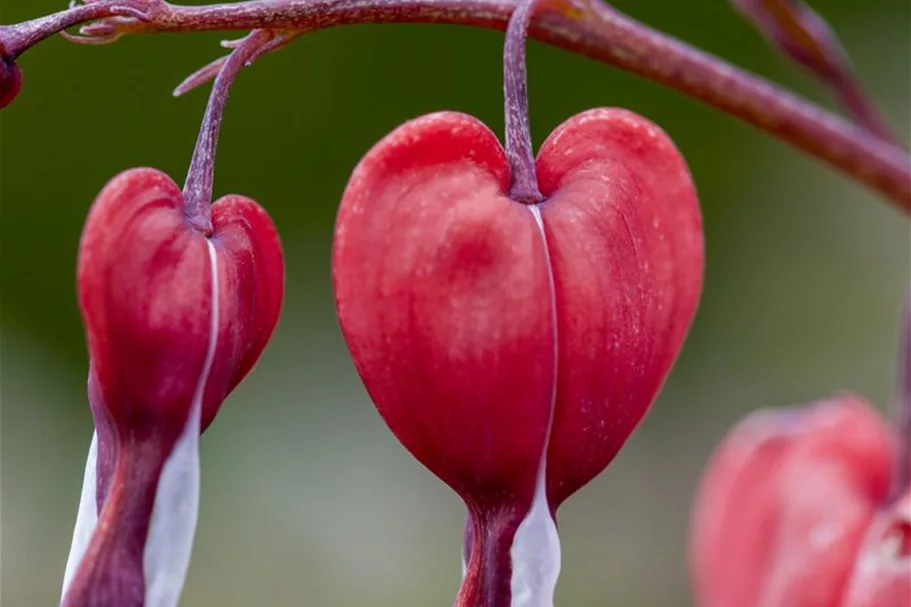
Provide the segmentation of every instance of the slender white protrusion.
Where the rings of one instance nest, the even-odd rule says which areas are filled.
[[[97,471],[98,439],[97,432],[93,432],[85,467],[83,482],[71,546],[65,569],[61,594],[61,602],[65,595],[91,540],[98,518],[97,493]]]
[[[546,482],[543,474],[540,473],[532,506],[516,532],[510,552],[513,569],[511,581],[511,607],[553,607],[555,590],[561,567],[561,547],[555,522],[551,515],[546,494]]]
[[[196,387],[190,412],[184,429],[163,467],[156,494],[144,553],[143,566],[146,588],[145,607],[176,607],[187,574],[198,515],[200,484],[199,440],[203,397],[215,357],[219,319],[219,298],[217,257],[213,243],[207,239],[211,273],[211,318],[208,348],[204,364]]]
[[[556,525],[551,513],[546,494],[546,464],[556,401],[556,378],[558,359],[558,348],[555,287],[549,250],[547,244],[543,219],[538,205],[527,205],[535,221],[542,240],[549,270],[552,317],[554,337],[554,384],[552,396],[550,417],[540,460],[534,497],[530,510],[517,529],[510,552],[512,567],[511,590],[511,607],[553,607],[555,590],[561,567],[561,549]]]

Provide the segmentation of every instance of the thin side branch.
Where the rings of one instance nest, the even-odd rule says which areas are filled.
[[[880,138],[892,142],[897,142],[892,130],[874,102],[854,72],[850,59],[833,30],[822,17],[800,0],[734,0],[734,5],[749,18],[771,43],[790,58],[811,72],[831,90],[855,122]]]

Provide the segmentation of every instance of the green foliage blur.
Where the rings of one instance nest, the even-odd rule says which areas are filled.
[[[201,519],[182,605],[189,607],[306,606],[426,607],[451,604],[458,585],[462,510],[458,499],[404,451],[376,415],[347,356],[332,310],[329,259],[332,225],[338,201],[352,167],[374,142],[405,119],[444,108],[469,112],[502,133],[501,33],[455,26],[364,25],[314,32],[243,72],[228,103],[216,178],[217,195],[234,192],[254,197],[268,208],[284,239],[288,276],[286,307],[276,335],[257,368],[226,404],[204,440]],[[843,390],[859,391],[884,408],[891,398],[899,312],[910,274],[908,218],[868,192],[809,158],[726,115],[614,68],[533,42],[529,50],[531,118],[536,142],[573,113],[598,105],[627,107],[657,122],[675,139],[695,175],[705,215],[708,263],[704,300],[685,350],[655,408],[608,471],[563,506],[560,519],[564,555],[557,602],[562,607],[673,607],[690,605],[685,557],[688,509],[701,468],[726,429],[750,409],[804,402]],[[0,218],[2,444],[2,606],[27,607],[57,604],[92,426],[85,395],[87,361],[74,290],[75,257],[82,223],[92,199],[110,177],[129,166],[153,166],[183,180],[207,94],[203,89],[176,100],[168,94],[186,74],[220,54],[220,34],[131,37],[105,47],[75,46],[57,37],[31,50],[20,60],[25,84],[19,99],[1,113]],[[854,57],[856,67],[905,141],[911,125],[911,22],[907,0],[817,1],[813,6],[829,19]],[[776,54],[723,0],[616,0],[617,9],[831,106],[826,92]],[[4,0],[0,22],[17,22],[65,7],[65,0]]]

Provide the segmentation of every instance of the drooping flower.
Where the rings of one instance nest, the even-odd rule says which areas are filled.
[[[357,368],[380,414],[405,447],[463,498],[474,521],[474,544],[460,604],[469,606],[472,593],[514,597],[523,585],[538,587],[555,582],[560,557],[551,515],[562,502],[606,467],[649,408],[679,352],[695,312],[702,284],[703,248],[699,209],[687,166],[668,137],[656,125],[626,110],[596,109],[575,116],[553,131],[537,158],[537,185],[544,200],[530,205],[510,198],[511,169],[505,152],[491,131],[472,117],[447,111],[406,122],[376,145],[355,169],[342,200],[335,233],[333,273],[340,324]],[[498,591],[478,589],[496,583]]]
[[[168,176],[154,169],[130,169],[113,178],[96,198],[85,225],[79,251],[77,287],[90,355],[89,398],[95,423],[74,537],[64,579],[64,607],[176,607],[187,570],[197,518],[199,491],[199,435],[210,425],[225,398],[254,366],[276,326],[283,300],[284,262],[278,235],[266,211],[251,199],[231,194],[211,203],[215,153],[223,109],[231,83],[244,64],[271,38],[271,33],[256,31],[238,45],[218,72],[183,192]]]
[[[734,428],[715,452],[699,487],[693,514],[689,557],[698,607],[908,607],[911,597],[911,558],[909,548],[911,505],[907,492],[896,501],[889,503],[891,477],[897,455],[891,430],[880,414],[861,398],[847,393],[803,407],[754,412]]]

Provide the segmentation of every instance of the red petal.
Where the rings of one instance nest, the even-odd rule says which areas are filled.
[[[509,168],[497,137],[476,119],[459,113],[438,113],[407,122],[377,144],[358,165],[343,198],[338,216],[333,262],[336,297],[341,326],[359,372],[381,415],[406,448],[471,504],[529,504],[551,414],[554,379],[554,342],[549,271],[542,239],[529,209],[506,198]]]
[[[233,390],[253,367],[273,333],[281,312],[284,290],[284,270],[283,255],[277,231],[266,211],[252,199],[230,194],[216,201],[212,208],[214,232],[212,240],[219,257],[220,328],[215,359],[204,402],[211,415],[203,415],[203,429],[207,426],[221,401]]]
[[[166,425],[176,433],[183,427],[209,344],[210,292],[211,277],[205,238],[185,224],[181,191],[168,176],[151,169],[135,169],[116,176],[101,192],[91,210],[84,229],[79,258],[78,285],[90,352],[100,391],[117,424],[140,422],[147,417],[174,418]]]
[[[638,115],[619,109],[594,109],[574,116],[556,129],[542,147],[537,164],[541,192],[549,199],[541,206],[555,280],[559,347],[557,406],[548,456],[548,492],[554,508],[603,470],[614,457],[652,403],[675,361],[696,311],[701,291],[704,261],[701,216],[688,167],[670,139],[657,126]]]

